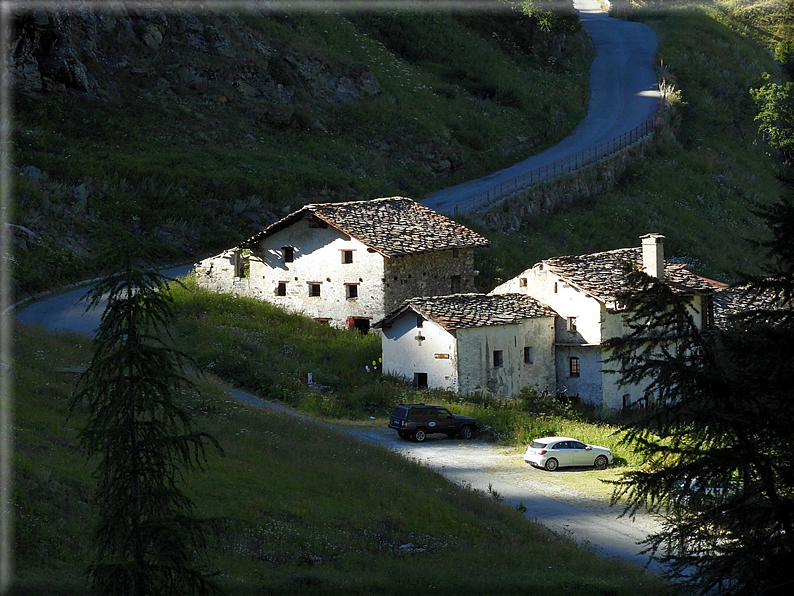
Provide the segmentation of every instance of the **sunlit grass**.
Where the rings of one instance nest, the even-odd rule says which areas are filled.
[[[541,590],[561,594],[661,594],[662,585],[630,564],[604,560],[544,531],[489,496],[450,484],[434,472],[381,448],[366,445],[332,429],[271,412],[251,409],[232,400],[211,377],[198,379],[201,395],[186,392],[179,399],[193,413],[195,426],[217,437],[226,455],[210,454],[208,472],[191,474],[185,485],[201,516],[220,520],[224,529],[207,553],[206,564],[219,571],[219,581],[228,593],[375,594],[403,594],[409,592],[524,594]],[[68,415],[68,403],[76,376],[56,369],[87,364],[91,350],[87,339],[18,326],[16,341],[17,374],[15,402],[15,472],[14,497],[17,585],[24,593],[64,594],[85,591],[84,571],[91,545],[91,465],[77,446],[77,430],[86,418],[82,407]]]

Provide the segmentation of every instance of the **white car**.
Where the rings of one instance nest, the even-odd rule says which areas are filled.
[[[613,460],[612,452],[608,448],[586,444],[570,437],[561,437],[557,436],[535,439],[527,449],[524,458],[526,463],[554,472],[558,467],[579,466],[593,466],[598,469],[605,469]]]

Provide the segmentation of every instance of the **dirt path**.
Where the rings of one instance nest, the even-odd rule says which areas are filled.
[[[649,557],[639,554],[641,547],[637,545],[658,527],[655,519],[648,515],[639,516],[634,520],[619,517],[619,511],[611,507],[603,497],[594,497],[584,491],[573,489],[557,481],[562,475],[591,474],[595,471],[583,469],[550,473],[525,465],[522,455],[511,448],[490,444],[479,440],[465,441],[432,435],[422,444],[400,439],[395,432],[385,428],[356,424],[337,425],[317,419],[282,405],[273,403],[236,389],[230,389],[229,393],[234,399],[258,408],[269,409],[341,430],[368,443],[385,447],[436,471],[455,483],[485,492],[493,490],[503,497],[506,505],[516,507],[521,503],[527,508],[526,517],[536,521],[558,534],[566,536],[604,556],[621,558],[645,566]],[[649,567],[653,572],[661,569],[653,561]]]

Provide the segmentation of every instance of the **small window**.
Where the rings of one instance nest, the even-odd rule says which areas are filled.
[[[530,364],[533,363],[534,359],[534,352],[533,347],[524,347],[524,363]]]
[[[341,253],[342,263],[345,264],[352,264],[353,262],[353,250],[342,250]]]
[[[459,256],[459,249],[457,248],[453,248],[452,251],[452,255],[454,258],[458,258]]]
[[[522,287],[527,287],[527,278],[523,278],[523,277],[519,279],[519,286]]]
[[[309,292],[309,296],[312,297],[319,297],[321,294],[320,288],[320,284],[318,283],[310,283],[308,284]]]
[[[627,408],[631,406],[631,398],[630,394],[624,394],[622,397],[622,404],[623,408]]]
[[[503,366],[503,350],[493,350],[493,364],[494,368]]]
[[[577,330],[577,318],[575,317],[568,317],[567,322],[567,331],[572,332],[576,332]]]
[[[422,328],[423,326],[424,318],[420,316],[418,316],[416,320],[416,327],[418,328]]]
[[[278,283],[276,294],[278,296],[286,296],[287,282],[282,282]]]
[[[554,285],[554,293],[558,293],[558,282],[555,282]]]
[[[428,377],[427,373],[414,373],[414,387],[418,389],[426,389],[428,386]],[[422,412],[423,415],[426,412]]]
[[[580,377],[580,361],[579,357],[569,357],[570,377]]]
[[[346,292],[346,299],[354,299],[358,298],[358,284],[345,284]]]
[[[452,275],[451,278],[451,293],[455,294],[460,293],[461,289],[461,275]]]
[[[282,248],[283,252],[283,261],[286,263],[290,263],[294,261],[294,247],[287,246]]]

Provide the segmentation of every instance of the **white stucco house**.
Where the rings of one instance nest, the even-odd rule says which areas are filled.
[[[627,279],[622,265],[627,262],[664,281],[676,291],[691,296],[691,311],[701,327],[713,327],[713,297],[714,283],[688,271],[685,265],[664,262],[664,235],[648,234],[641,237],[641,246],[576,256],[564,256],[546,259],[494,289],[491,294],[525,294],[556,311],[555,328],[556,381],[557,391],[578,397],[584,402],[614,410],[621,409],[646,398],[644,386],[619,386],[620,373],[607,371],[604,362],[608,356],[601,344],[608,339],[626,334],[630,330],[624,327],[625,313],[617,302],[616,295],[627,288]]]
[[[430,387],[465,393],[485,393],[501,396],[516,395],[524,386],[553,390],[556,380],[554,349],[554,312],[527,295],[517,294],[486,295],[482,294],[458,294],[454,295],[410,298],[374,326],[382,331],[383,372],[412,380],[417,388]]]
[[[291,311],[305,314],[320,322],[364,331],[408,298],[420,295],[440,295],[474,291],[474,248],[489,246],[488,240],[462,225],[408,198],[393,197],[364,201],[306,205],[234,247],[195,265],[197,284],[207,289],[262,299]]]

